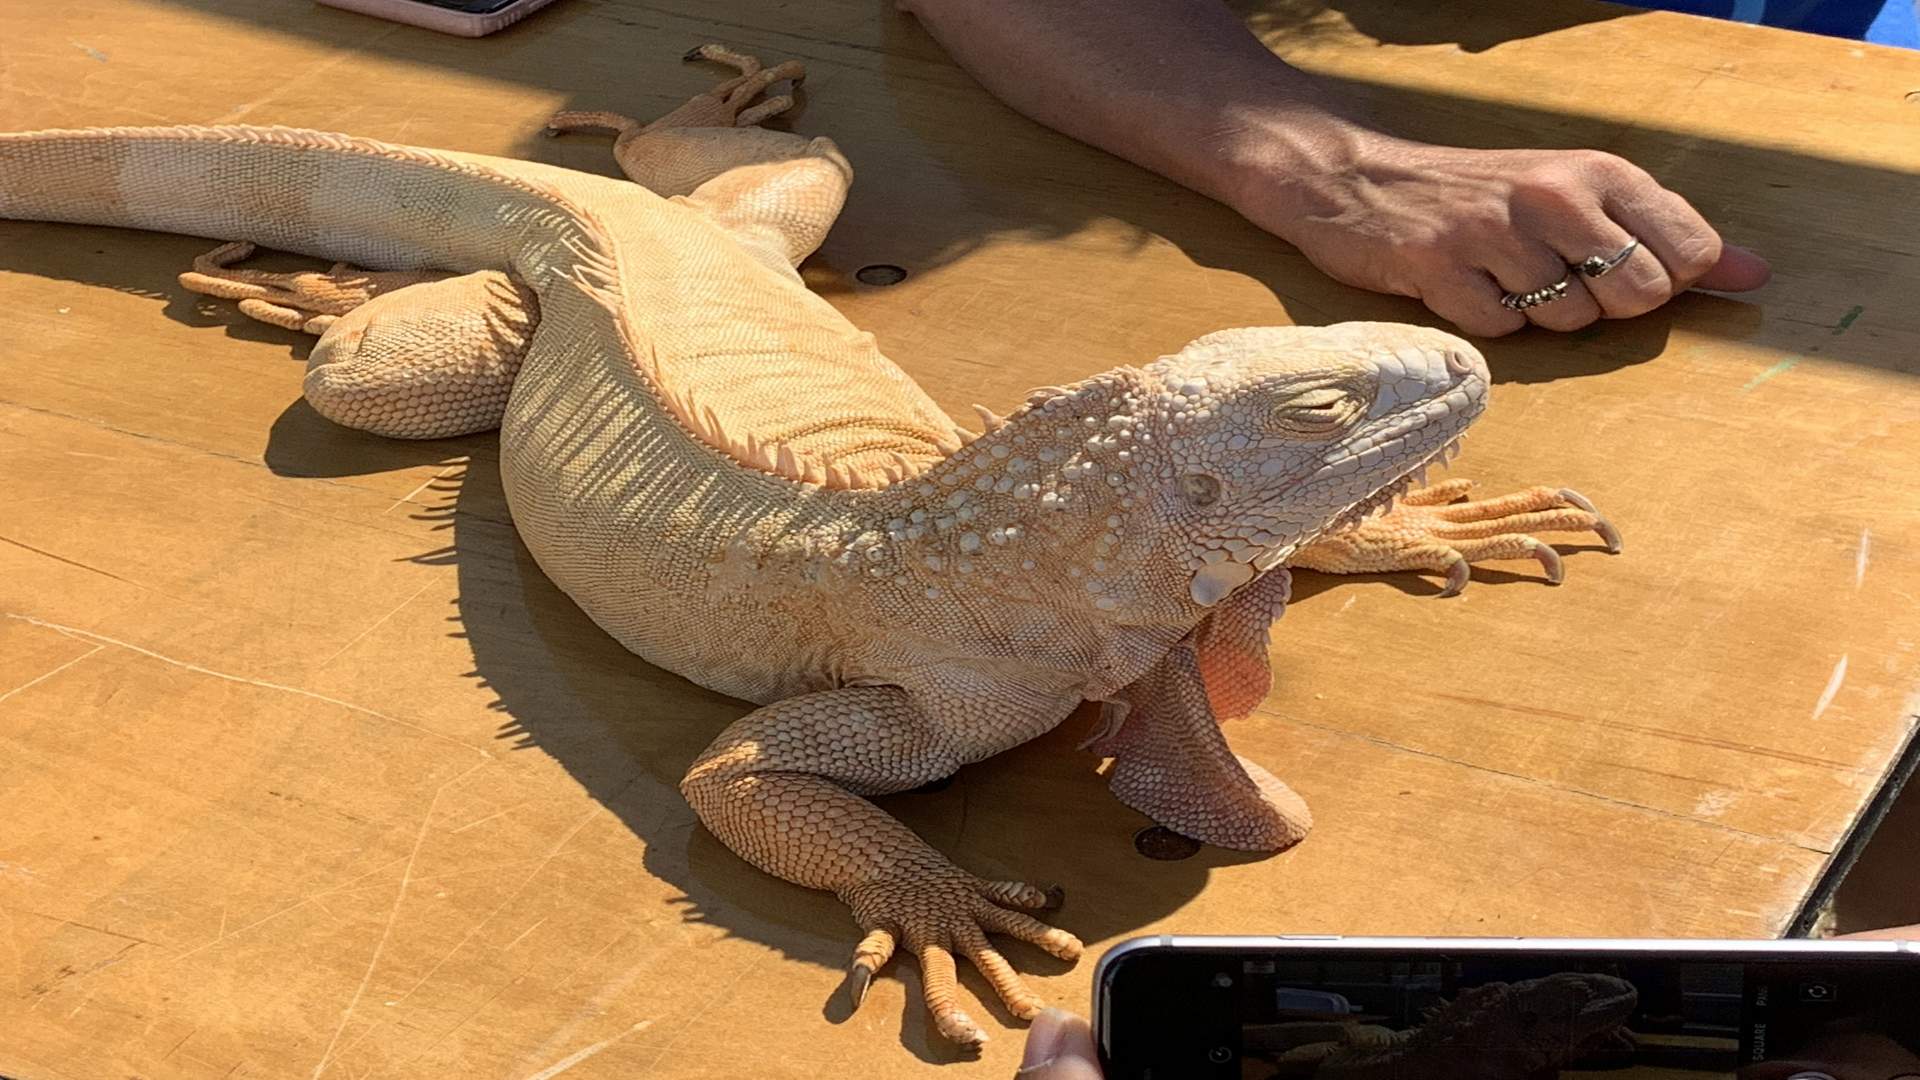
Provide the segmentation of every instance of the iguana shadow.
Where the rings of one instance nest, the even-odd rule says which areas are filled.
[[[469,673],[492,693],[497,722],[486,732],[518,752],[545,753],[643,841],[645,872],[679,890],[679,914],[776,949],[787,957],[837,970],[845,966],[858,933],[844,906],[830,895],[782,882],[753,869],[702,829],[676,788],[683,772],[710,739],[753,706],[703,689],[628,652],[598,627],[542,573],[511,527],[503,499],[494,435],[419,443],[394,442],[337,427],[297,400],[273,424],[264,459],[277,475],[338,478],[437,461],[449,462],[449,471],[413,496],[417,514],[447,538],[413,557],[419,562],[454,566],[459,594],[448,632],[466,640],[474,661]],[[961,865],[988,877],[1023,877],[1062,883],[1069,899],[1054,921],[1090,942],[1123,937],[1180,909],[1198,893],[1214,868],[1246,860],[1245,855],[1208,848],[1181,862],[1150,861],[1134,849],[1133,835],[1150,823],[1112,798],[1093,758],[1075,748],[1092,719],[1084,710],[1046,737],[962,770],[942,788],[877,801]],[[910,983],[902,1036],[909,1048],[929,1061],[951,1060],[956,1052],[933,1036],[919,1007],[917,975],[910,964],[896,962],[890,970]],[[1020,943],[1005,942],[1008,955],[1022,970],[1057,975],[1070,967]],[[984,980],[964,975],[982,1010],[1009,1022]],[[821,1007],[832,1021],[848,1015],[837,993]],[[1072,858],[1057,857],[1063,835],[1076,838]],[[1089,976],[1095,957],[1089,955],[1077,968]]]

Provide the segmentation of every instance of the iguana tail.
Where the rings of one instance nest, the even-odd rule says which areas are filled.
[[[0,134],[0,217],[130,227],[252,243],[377,269],[435,269],[458,272],[515,268],[529,247],[590,249],[592,228],[548,182],[563,171],[521,162],[390,145],[338,134],[274,127],[229,126],[84,129]]]

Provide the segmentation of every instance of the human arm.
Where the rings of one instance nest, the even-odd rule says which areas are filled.
[[[1002,101],[1043,124],[1141,165],[1232,207],[1255,224],[1296,245],[1322,270],[1347,284],[1418,298],[1467,333],[1492,337],[1534,323],[1561,331],[1579,328],[1600,317],[1628,317],[1653,309],[1690,286],[1730,290],[1755,289],[1769,276],[1764,260],[1729,244],[1681,198],[1623,159],[1596,151],[1472,150],[1423,144],[1382,134],[1357,119],[1328,84],[1288,65],[1268,50],[1220,0],[1144,0],[1118,5],[1089,0],[901,0],[958,62]],[[1572,274],[1567,297],[1520,313],[1501,306],[1502,293],[1529,291],[1569,275],[1568,264],[1621,250],[1632,236],[1643,245],[1620,268],[1598,279]]]

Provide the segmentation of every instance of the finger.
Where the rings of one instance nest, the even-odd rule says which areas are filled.
[[[1764,258],[1751,250],[1735,245],[1725,244],[1720,259],[1694,286],[1704,289],[1738,292],[1756,289],[1766,284],[1771,276],[1770,266]]]
[[[1583,283],[1607,318],[1630,318],[1650,311],[1667,302],[1678,290],[1663,264],[1646,244],[1641,243],[1622,261],[1597,277],[1575,271],[1575,278]],[[1635,236],[1620,224],[1595,210],[1560,222],[1543,230],[1548,242],[1568,265],[1576,267],[1592,256],[1610,260],[1635,243]]]
[[[1470,538],[1494,535],[1487,531],[1468,531],[1463,526],[1467,523],[1490,523],[1494,531],[1519,532],[1566,530],[1597,532],[1609,552],[1617,554],[1622,550],[1622,538],[1617,528],[1599,512],[1592,502],[1573,489],[1536,486],[1493,499],[1476,500],[1439,508],[1434,515],[1449,524],[1435,529],[1435,535],[1445,538]]]
[[[304,331],[306,322],[311,317],[306,313],[255,298],[246,298],[239,301],[238,308],[244,314],[259,321],[297,332]]]
[[[1542,541],[1527,535],[1503,535],[1491,538],[1464,540],[1454,545],[1454,550],[1469,564],[1498,559],[1533,558],[1540,563],[1549,582],[1558,585],[1564,580],[1563,562],[1557,551]]]
[[[1073,961],[1079,959],[1083,949],[1082,943],[1073,935],[1048,925],[1021,913],[983,903],[973,912],[977,922],[990,932],[1003,934],[1034,945],[1062,960]]]
[[[1443,524],[1432,530],[1435,536],[1448,541],[1489,537],[1507,533],[1567,532],[1595,532],[1612,552],[1619,553],[1621,542],[1619,531],[1601,515],[1573,507],[1517,514],[1506,517],[1456,524]]]
[[[255,250],[255,244],[243,241],[236,241],[223,244],[195,258],[192,265],[195,270],[205,274],[216,274],[236,262],[241,261],[251,256]]]
[[[1514,514],[1581,504],[1568,497],[1570,490],[1538,485],[1501,496],[1464,502],[1435,511],[1435,515],[1447,521],[1458,522],[1477,521]],[[1591,507],[1589,502],[1583,509]]]
[[[924,1001],[941,1036],[963,1047],[976,1047],[987,1041],[987,1036],[958,1004],[956,969],[952,955],[947,949],[936,945],[924,945],[919,949]]]
[[[1422,285],[1419,298],[1436,314],[1448,320],[1468,336],[1495,337],[1511,333],[1529,324],[1525,316],[1503,307],[1500,301],[1504,292],[1490,275],[1476,269]]]
[[[1717,232],[1685,199],[1659,185],[1644,173],[1636,169],[1621,175],[1621,179],[1603,195],[1602,205],[1608,216],[1634,236],[1660,261],[1671,281],[1670,292],[1675,295],[1702,279],[1722,261],[1723,243]]]
[[[254,283],[239,280],[225,275],[239,274],[239,271],[221,270],[218,276],[195,270],[182,272],[177,278],[180,284],[191,291],[218,298],[234,300],[275,295],[275,291]]]
[[[892,934],[882,929],[876,929],[869,932],[856,948],[850,965],[846,983],[852,1005],[856,1010],[864,999],[873,977],[890,958],[895,950],[896,944]]]
[[[760,70],[761,65],[757,57],[737,52],[723,45],[710,43],[693,49],[682,58],[687,61],[702,59],[723,64],[733,67],[744,76],[751,75]]]
[[[751,127],[757,125],[766,119],[792,108],[794,101],[791,95],[783,94],[768,98],[757,104],[740,112],[735,120],[735,127]]]
[[[1522,294],[1561,283],[1565,286],[1561,296],[1524,309],[1521,313],[1530,322],[1544,328],[1563,332],[1580,329],[1601,318],[1601,309],[1582,281],[1568,267],[1564,258],[1544,243],[1491,257],[1486,268],[1507,294]]]
[[[984,935],[975,931],[962,937],[957,943],[969,960],[986,978],[1011,1014],[1022,1020],[1032,1020],[1044,1009],[1044,1002],[1028,987],[1009,963],[989,944]]]
[[[1022,882],[1014,881],[989,881],[981,880],[976,882],[975,889],[980,895],[1002,906],[1031,910],[1051,910],[1060,907],[1064,901],[1064,891],[1058,885],[1045,890]]]
[[[1415,506],[1440,505],[1450,503],[1464,496],[1473,488],[1475,481],[1465,478],[1452,478],[1428,486],[1410,491],[1399,497],[1398,501],[1404,505]]]
[[[1101,1074],[1090,1027],[1085,1020],[1059,1009],[1047,1009],[1035,1020],[1029,1034],[1021,1066],[1016,1075],[1022,1080],[1100,1080]]]
[[[796,83],[804,80],[804,67],[798,61],[786,61],[773,68],[756,72],[738,80],[736,84],[730,86],[725,98],[728,104],[738,107],[743,105],[777,81],[792,80]]]

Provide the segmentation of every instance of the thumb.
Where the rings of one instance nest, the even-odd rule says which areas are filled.
[[[1708,290],[1738,292],[1756,289],[1767,283],[1771,275],[1770,267],[1762,257],[1748,249],[1727,243],[1723,248],[1719,262],[1701,278],[1693,283],[1693,287]]]
[[[1021,1066],[1016,1075],[1021,1080],[1101,1080],[1101,1073],[1089,1025],[1084,1019],[1056,1008],[1049,1008],[1035,1019],[1030,1030]]]

